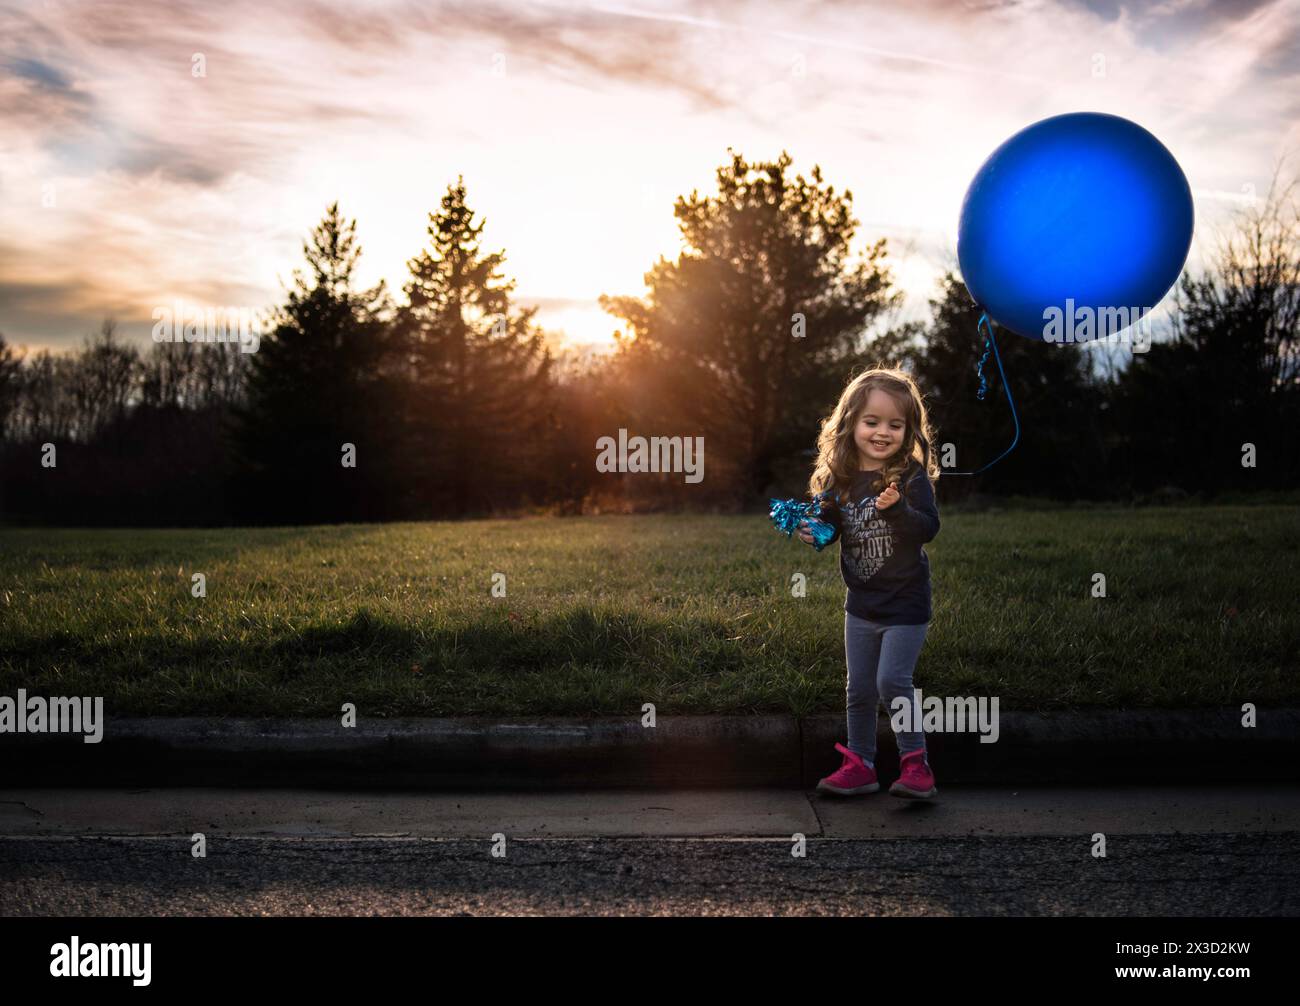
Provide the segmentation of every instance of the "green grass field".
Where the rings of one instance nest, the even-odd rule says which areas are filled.
[[[842,711],[844,699],[843,595],[836,544],[822,553],[775,533],[764,515],[672,517],[655,515],[276,529],[166,530],[0,529],[0,694],[103,695],[109,715],[337,715],[342,702],[356,702],[360,715],[637,715],[646,701],[663,713]],[[1300,506],[1216,506],[1131,509],[1107,508],[945,515],[939,537],[927,547],[934,576],[934,618],[914,679],[926,694],[1000,696],[1002,709],[1283,704],[1298,700]],[[191,573],[205,573],[207,597],[191,597]],[[1093,573],[1105,573],[1108,597],[1090,597]],[[806,573],[807,597],[791,596],[791,578]],[[504,573],[506,597],[492,596],[493,576]]]

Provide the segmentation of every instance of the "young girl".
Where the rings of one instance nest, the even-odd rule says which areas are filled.
[[[877,704],[882,698],[891,717],[896,709],[892,701],[901,696],[911,707],[915,727],[920,717],[914,700],[912,672],[932,618],[929,561],[922,544],[936,537],[940,524],[932,486],[940,473],[932,452],[933,434],[919,388],[910,376],[898,369],[872,369],[852,379],[819,433],[817,462],[808,487],[813,495],[827,489],[832,497],[823,502],[822,517],[836,529],[831,541],[841,540],[840,565],[846,586],[845,619],[847,746],[835,743],[844,758],[840,769],[819,781],[817,790],[844,795],[875,792],[880,788],[875,771]],[[927,756],[923,731],[897,732],[901,773],[888,792],[904,798],[929,798],[937,792]],[[802,541],[813,543],[804,521],[798,534]]]

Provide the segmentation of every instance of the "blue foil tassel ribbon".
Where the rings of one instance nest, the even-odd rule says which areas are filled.
[[[770,497],[770,517],[776,529],[791,538],[802,521],[807,521],[807,528],[814,540],[812,545],[818,552],[823,549],[834,535],[835,530],[832,525],[820,519],[822,500],[830,495],[827,490],[817,494],[811,503],[795,499],[780,500]]]

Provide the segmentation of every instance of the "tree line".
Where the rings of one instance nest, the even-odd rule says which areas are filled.
[[[111,319],[72,354],[26,353],[0,339],[0,515],[9,522],[144,525],[280,524],[686,508],[724,512],[765,510],[768,496],[801,493],[817,430],[848,378],[865,367],[890,364],[911,370],[928,398],[939,441],[957,470],[977,469],[1011,442],[1012,418],[992,355],[982,364],[988,392],[978,400],[979,313],[953,268],[941,278],[924,321],[899,321],[902,303],[884,238],[854,256],[852,194],[825,183],[819,168],[789,178],[790,156],[752,164],[730,149],[713,194],[681,196],[673,204],[684,250],[651,266],[644,297],[601,297],[601,306],[622,322],[610,354],[586,358],[556,353],[503,274],[504,253],[487,251],[462,178],[448,187],[399,293],[358,284],[358,226],[333,203],[303,244],[303,258],[254,353],[233,342],[157,342],[143,349],[122,339]],[[997,345],[1022,429],[1016,450],[979,477],[941,479],[940,501],[981,493],[1092,501],[1298,486],[1300,454],[1295,445],[1300,388],[1295,342],[1300,310],[1300,221],[1294,187],[1275,180],[1267,197],[1241,211],[1201,274],[1184,273],[1173,296],[1167,331],[1147,349],[1041,343],[1000,332]],[[689,484],[677,473],[607,473],[596,469],[597,440],[627,435],[704,438],[704,481]]]

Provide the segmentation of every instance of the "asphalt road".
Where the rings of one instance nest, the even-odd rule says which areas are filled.
[[[1252,790],[1119,790],[949,791],[940,803],[920,804],[879,794],[837,801],[794,790],[539,795],[341,794],[321,791],[0,791],[0,910],[2,915],[1130,915],[1300,915],[1300,788]],[[206,856],[193,856],[194,835],[202,834]],[[1098,835],[1105,837],[1105,856],[1094,855]]]

